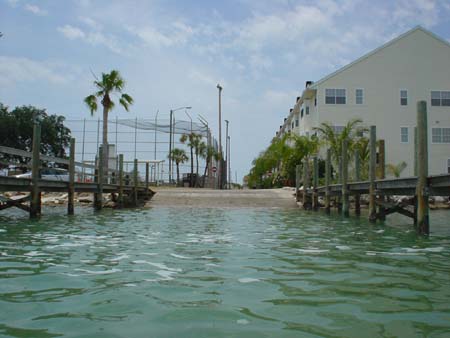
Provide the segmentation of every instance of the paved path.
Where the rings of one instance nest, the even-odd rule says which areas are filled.
[[[170,188],[162,187],[160,188],[151,188],[158,193],[147,203],[147,207],[158,206],[203,207],[234,207],[252,208],[256,207],[273,208],[297,208],[294,196],[294,192],[292,188],[257,190],[221,190],[203,189],[181,188]]]

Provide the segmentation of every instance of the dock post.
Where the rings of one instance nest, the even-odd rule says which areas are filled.
[[[41,125],[35,122],[33,129],[32,152],[32,163],[31,186],[30,214],[30,218],[36,218],[40,216],[41,212],[41,196],[39,187],[40,169],[40,153],[41,131]]]
[[[385,179],[385,140],[379,140],[378,142],[379,154],[379,164],[378,162],[379,170],[379,179]],[[386,220],[385,209],[384,205],[380,204],[382,205],[379,205],[379,209],[378,216],[379,214],[379,219],[383,221]],[[380,197],[381,202],[385,202],[385,198],[382,194]]]
[[[119,208],[123,208],[124,204],[124,196],[123,192],[124,184],[123,186],[124,181],[123,172],[123,158],[124,160],[123,154],[119,154],[119,189],[118,204]]]
[[[428,189],[428,144],[427,109],[426,101],[419,101],[417,104],[417,122],[418,160],[418,177],[416,190],[417,204],[417,222],[418,232],[421,234],[429,234],[429,212]]]
[[[97,193],[95,197],[94,196],[95,208],[97,210],[101,210],[103,205],[103,185],[104,169],[103,167],[104,163],[103,152],[104,150],[102,146],[100,146],[99,149],[98,163],[97,174]]]
[[[360,164],[360,155],[357,149],[355,152],[354,158],[355,164],[355,181],[357,182],[361,181],[361,176],[360,169],[361,171]],[[360,217],[361,211],[360,198],[360,194],[358,193],[356,193],[354,197],[355,199],[355,214]]]
[[[376,212],[375,189],[376,165],[376,126],[370,126],[370,134],[369,147],[370,151],[369,168],[369,222],[376,222]]]
[[[308,194],[308,189],[310,185],[309,178],[309,167],[308,158],[305,158],[304,160],[303,171],[303,208],[305,209],[309,209]]]
[[[138,160],[136,159],[134,159],[134,163],[133,178],[134,183],[133,196],[133,200],[134,206],[137,206],[138,204]]]
[[[68,193],[68,215],[73,215],[74,213],[74,198],[75,186],[74,188],[75,180],[75,139],[71,137],[70,142],[70,147],[69,168],[69,172]]]
[[[339,165],[339,171],[338,175],[339,175],[338,179],[338,183],[342,185],[343,168],[342,161],[342,156],[340,156],[338,157]],[[342,196],[336,196],[336,206],[338,213],[341,213],[342,211]]]
[[[146,163],[146,168],[145,181],[146,195],[147,199],[149,195],[149,186],[150,170],[150,165],[148,161]]]
[[[418,140],[417,127],[414,127],[414,176],[416,176],[417,178],[418,172]]]
[[[326,159],[325,182],[326,189],[325,194],[325,210],[327,214],[330,214],[330,191],[331,171],[331,149],[327,149]]]
[[[348,184],[348,150],[347,152],[348,146],[348,142],[345,138],[342,142],[342,209],[344,217],[349,217],[349,205]]]
[[[300,165],[296,165],[296,202],[299,202],[300,200],[299,190],[300,186],[300,171],[301,167]]]
[[[318,165],[318,157],[316,156],[314,156],[313,161],[313,191],[312,208],[315,212],[316,211],[319,209],[318,198],[318,190],[317,192],[318,184],[319,168]]]

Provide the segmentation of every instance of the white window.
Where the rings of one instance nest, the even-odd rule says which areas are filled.
[[[343,132],[344,128],[344,126],[333,126],[334,132],[337,134],[339,134]]]
[[[294,129],[294,120],[291,125],[291,129]]]
[[[309,115],[310,111],[310,110],[309,106],[306,106],[305,109],[305,114],[308,115]]]
[[[325,103],[328,104],[346,104],[346,90],[344,89],[325,89]]]
[[[357,104],[363,104],[364,98],[363,89],[356,89],[355,94],[355,99],[356,97],[355,102]]]
[[[431,105],[434,106],[450,106],[450,91],[431,91]]]
[[[409,133],[409,128],[407,127],[401,127],[401,143],[408,143],[409,141],[409,136],[408,131]]]
[[[295,126],[298,127],[299,125],[299,119],[296,119],[295,122]]]
[[[432,128],[432,143],[450,143],[450,128]]]
[[[401,106],[406,106],[408,103],[408,91],[406,90],[400,90],[400,102]]]

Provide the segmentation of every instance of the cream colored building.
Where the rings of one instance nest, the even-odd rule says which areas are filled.
[[[301,135],[310,135],[314,132],[313,128],[324,122],[330,122],[338,129],[345,125],[351,118],[361,118],[366,126],[377,125],[377,138],[386,140],[386,163],[397,164],[405,160],[407,167],[401,176],[412,176],[414,169],[414,128],[416,124],[416,103],[420,100],[426,100],[428,109],[429,145],[429,174],[450,173],[450,44],[446,41],[421,27],[416,27],[346,66],[314,83],[308,82],[305,88],[278,134],[289,131]]]

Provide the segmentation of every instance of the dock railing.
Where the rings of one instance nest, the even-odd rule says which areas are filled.
[[[3,197],[0,201],[0,210],[12,207],[18,207],[29,212],[31,218],[38,217],[41,213],[41,192],[68,192],[67,210],[69,215],[74,214],[74,200],[75,192],[85,192],[94,194],[94,207],[97,211],[103,208],[103,193],[112,193],[117,207],[132,206],[137,206],[141,200],[151,198],[153,193],[149,188],[149,163],[145,161],[145,180],[141,179],[138,170],[139,161],[135,158],[132,172],[124,172],[124,162],[122,153],[118,156],[119,160],[115,168],[109,168],[103,161],[103,149],[100,145],[99,154],[94,164],[84,163],[75,161],[75,138],[70,139],[69,158],[61,158],[40,154],[41,134],[41,125],[35,122],[33,130],[32,152],[3,146],[0,146],[0,153],[31,159],[26,166],[31,169],[31,178],[10,177],[0,176],[0,191],[29,191],[30,195],[21,199],[10,199]],[[41,174],[42,170],[49,168],[41,162],[48,162],[66,167],[68,175],[61,180],[53,179],[42,179]],[[22,203],[30,202],[29,207]],[[9,164],[17,164],[12,162]]]

